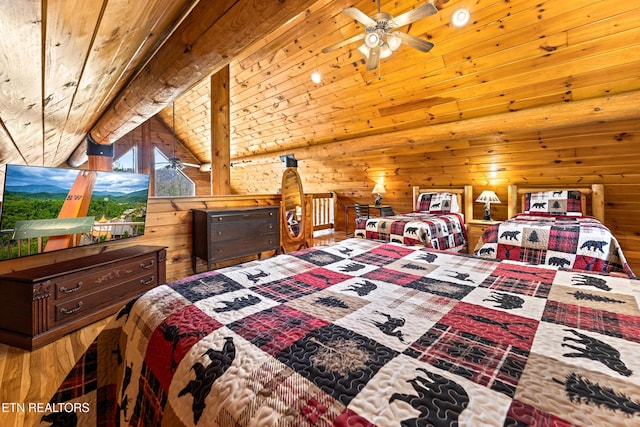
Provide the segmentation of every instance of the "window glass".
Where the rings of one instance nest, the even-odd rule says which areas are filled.
[[[128,151],[120,157],[113,162],[112,169],[113,171],[133,173],[138,173],[137,166],[137,147],[134,146]]]
[[[155,183],[154,196],[161,197],[195,196],[195,183],[181,171],[180,165],[172,161],[157,148],[154,151],[155,174],[154,179]]]

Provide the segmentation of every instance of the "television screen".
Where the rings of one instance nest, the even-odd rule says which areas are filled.
[[[149,175],[117,172],[93,171],[8,164],[6,168],[0,220],[0,260],[35,254],[137,236],[144,234],[149,184]]]

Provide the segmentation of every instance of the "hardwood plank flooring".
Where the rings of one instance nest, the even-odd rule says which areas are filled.
[[[6,345],[0,343],[0,426],[13,427],[32,426],[39,425],[42,414],[34,411],[29,411],[29,403],[46,404],[51,398],[67,374],[86,349],[107,324],[111,316],[63,337],[57,341],[31,352]],[[325,230],[314,233],[314,246],[318,246],[333,243],[346,239],[344,231]],[[23,405],[26,410],[22,411],[18,405]]]
[[[317,231],[314,234],[314,246],[324,245],[338,242],[347,238],[344,231],[335,231],[332,229],[327,230]]]

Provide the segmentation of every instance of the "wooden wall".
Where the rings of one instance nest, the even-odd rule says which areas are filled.
[[[412,185],[442,187],[470,184],[474,186],[474,200],[485,188],[494,190],[503,203],[491,205],[493,218],[507,219],[507,188],[509,184],[577,186],[600,183],[605,185],[606,224],[618,238],[628,259],[636,273],[640,275],[640,199],[640,120],[630,120],[564,127],[540,131],[513,131],[508,133],[431,143],[394,145],[395,132],[370,138],[373,144],[389,142],[390,148],[352,150],[346,156],[330,144],[326,149],[326,156],[308,157],[304,149],[297,153],[298,166],[305,192],[337,191],[339,203],[336,225],[344,230],[343,205],[355,202],[371,202],[374,198],[371,192],[376,182],[383,182],[387,191],[382,202],[391,204],[397,212],[411,210],[411,189]],[[273,190],[279,183],[282,165],[274,153],[274,161],[262,158],[233,166],[231,178],[233,189],[239,193],[259,193]],[[479,203],[474,203],[474,218],[481,218],[483,206]],[[429,127],[414,130],[416,136],[428,133]],[[361,141],[344,141],[339,145],[344,147]]]
[[[474,185],[474,199],[485,189],[494,189],[503,204],[492,204],[492,216],[497,219],[507,219],[507,186],[512,183],[536,186],[553,185],[567,186],[600,183],[605,185],[606,223],[618,238],[633,269],[640,275],[640,228],[636,222],[640,215],[640,121],[630,120],[533,132],[514,132],[500,136],[483,136],[468,139],[362,151],[347,155],[330,150],[325,157],[304,158],[305,153],[300,151],[298,167],[305,193],[336,192],[338,197],[336,229],[344,230],[344,205],[356,202],[372,202],[374,198],[371,192],[376,182],[383,182],[387,191],[382,201],[392,205],[397,212],[411,210],[411,189],[413,185],[438,187]],[[198,185],[199,195],[193,198],[150,198],[145,236],[116,243],[23,258],[18,261],[0,262],[0,272],[72,258],[121,245],[138,244],[164,245],[168,247],[167,273],[168,281],[191,275],[191,208],[277,205],[280,201],[279,191],[284,166],[277,156],[270,158],[235,163],[231,170],[232,188],[236,195],[209,197],[207,185]],[[152,120],[149,134],[154,141],[163,139],[159,124]],[[128,136],[133,142],[143,138],[142,128],[138,128]],[[474,203],[474,218],[482,217],[482,204]],[[382,145],[394,137],[393,133],[378,136]],[[417,129],[416,134],[425,133],[429,129]],[[209,174],[201,174],[206,182]]]

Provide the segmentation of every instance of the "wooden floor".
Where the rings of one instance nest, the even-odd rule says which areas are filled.
[[[47,404],[67,374],[87,348],[112,317],[109,317],[70,334],[50,344],[31,352],[2,344],[0,346],[0,426],[12,426],[19,427],[40,425],[40,419],[43,414],[35,410],[29,410],[29,404]],[[25,407],[23,412],[19,405]],[[42,425],[50,425],[48,422]]]
[[[69,371],[102,329],[103,329],[111,318],[107,318],[68,335],[57,341],[32,352],[5,345],[0,343],[0,426],[17,427],[40,425],[40,418],[44,414],[29,410],[28,404],[47,404]],[[314,234],[314,247],[344,240],[346,237],[344,232],[328,230]],[[24,406],[24,412],[20,409],[20,405]]]
[[[314,246],[318,246],[337,242],[346,239],[345,231],[339,231],[327,230],[325,231],[319,231],[314,233]]]

